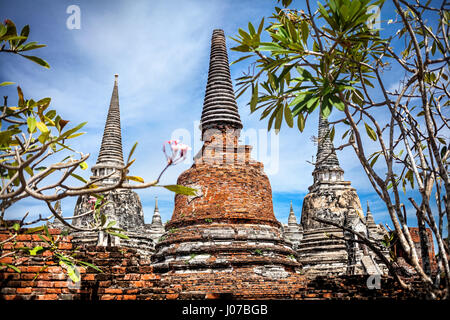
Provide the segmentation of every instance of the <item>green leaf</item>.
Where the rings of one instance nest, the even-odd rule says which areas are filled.
[[[83,122],[75,127],[69,130],[68,130],[61,135],[58,139],[59,140],[66,138],[70,136],[77,131],[83,127],[87,122]],[[60,121],[61,123],[61,120]]]
[[[107,226],[106,228],[109,229],[113,227],[116,223],[116,221],[110,221]]]
[[[35,56],[31,56],[20,54],[22,56],[42,66],[48,69],[50,68],[50,65],[44,60],[40,58]]]
[[[7,27],[4,25],[0,23],[0,38],[4,36],[5,35],[7,31]]]
[[[252,24],[251,23],[251,22],[248,23],[248,27],[250,34],[251,35],[253,35],[251,36],[255,35],[255,30]]]
[[[31,133],[35,132],[36,127],[36,123],[37,123],[35,118],[33,117],[29,117],[28,116],[27,121],[28,128],[30,132]]]
[[[47,140],[49,136],[50,132],[51,131],[46,131],[48,132],[44,132],[38,137],[38,141],[42,143],[40,144],[45,144],[45,143]]]
[[[370,81],[365,78],[361,79],[363,80],[363,83],[373,88],[374,88],[374,86]]]
[[[6,266],[14,270],[15,272],[20,273],[21,273],[20,268],[19,270],[16,266],[9,264],[5,264]]]
[[[59,262],[59,263],[61,266],[66,268],[68,275],[72,281],[72,282],[76,283],[80,281],[81,280],[77,273],[75,268],[73,266],[66,263],[62,261]]]
[[[343,111],[345,110],[345,105],[343,101],[334,95],[331,95],[331,99],[333,103],[333,106],[337,108],[338,110]]]
[[[27,173],[31,176],[34,176],[34,173],[30,166],[27,166],[24,168]]]
[[[276,114],[275,123],[275,130],[280,130],[283,118],[283,106],[281,106]],[[276,132],[277,134],[277,131]]]
[[[260,35],[263,29],[264,23],[264,19],[263,17],[259,25],[257,32],[258,35]]]
[[[44,47],[46,47],[46,45],[41,44],[37,44],[37,42],[31,42],[26,44],[18,50],[21,52],[28,51]]]
[[[189,196],[193,196],[197,195],[197,189],[192,188],[180,185],[164,185],[166,186],[161,186],[163,187],[170,191],[177,193],[175,194],[180,194]]]
[[[374,130],[366,123],[365,124],[366,131],[368,135],[373,141],[377,141],[377,136]]]
[[[304,19],[301,24],[302,40],[305,45],[307,44],[307,40],[309,35],[309,28],[308,24]]]
[[[76,174],[72,173],[70,175],[75,178],[84,183],[87,183],[87,180],[86,180],[82,177]]]
[[[88,164],[87,163],[83,161],[84,162],[80,163],[80,167],[82,170],[86,170],[88,168]]]
[[[136,176],[126,176],[126,179],[142,183],[144,183],[144,179],[142,177]]]
[[[445,156],[447,152],[447,148],[445,145],[441,150],[440,155],[442,160],[444,160]]]
[[[44,249],[42,246],[37,246],[33,248],[34,249],[29,250],[29,254],[32,256],[35,256],[36,254]]]
[[[135,143],[130,151],[129,156],[128,154],[127,164],[129,163],[132,156],[137,146],[138,142],[135,142]]]
[[[114,236],[116,236],[123,239],[128,239],[130,238],[126,235],[118,232],[113,232],[106,230],[106,232]]]
[[[329,134],[330,139],[333,143],[334,139],[335,133],[335,126],[333,126],[330,132],[330,136]]]
[[[80,132],[75,134],[74,134],[67,137],[66,139],[72,139],[85,134],[87,132]]]
[[[49,130],[47,126],[42,122],[36,122],[35,125],[42,133],[46,133],[50,131]]]
[[[378,157],[379,157],[381,153],[379,153],[371,160],[370,165],[372,167],[372,169],[374,165],[378,159]]]
[[[14,82],[2,82],[1,84],[0,82],[0,86],[6,86],[14,84]]]
[[[243,30],[244,29],[239,28],[238,31],[239,33],[242,37],[244,41],[245,42],[249,42],[251,41],[251,37],[248,33]]]
[[[293,118],[292,113],[288,105],[286,103],[284,110],[284,114],[286,122],[288,125],[288,126],[292,128],[293,126]]]
[[[300,113],[297,118],[297,122],[298,128],[300,132],[304,132],[303,131],[305,127],[305,119],[303,115],[303,113]]]
[[[292,39],[292,40],[294,43],[298,41],[298,37],[296,28],[290,20],[287,21],[288,30],[289,34]]]
[[[18,223],[14,223],[12,227],[13,230],[18,231],[19,231],[20,227],[20,224]]]
[[[92,268],[97,271],[103,273],[103,271],[98,267],[90,263],[83,261],[78,261],[78,263],[85,265]]]
[[[53,241],[48,229],[47,225],[45,225],[43,226],[45,234],[49,240],[53,243]]]
[[[45,114],[45,118],[46,117],[50,119],[52,119],[56,116],[56,112],[55,110],[51,110],[49,111]]]
[[[19,42],[18,40],[17,46],[19,46],[25,42],[28,37],[30,29],[29,25],[26,25],[22,28],[20,36],[24,37],[24,39],[21,39]]]
[[[26,37],[14,35],[10,35],[8,36],[4,36],[0,39],[3,41],[14,41],[14,42],[19,40],[23,40],[27,38]],[[14,51],[16,51],[15,49]]]
[[[256,83],[253,87],[252,85],[252,97],[250,103],[250,108],[252,114],[255,111],[258,100],[258,88],[259,86],[257,81]]]
[[[278,45],[274,43],[260,43],[259,47],[256,49],[259,51],[272,51],[277,52],[275,51],[285,50],[282,48]]]
[[[25,233],[28,234],[42,231],[43,229],[44,231],[44,226],[38,226],[40,227],[29,228],[25,230]]]
[[[321,114],[326,120],[331,113],[332,109],[332,105],[329,97],[331,96],[327,95],[323,97],[321,109]]]

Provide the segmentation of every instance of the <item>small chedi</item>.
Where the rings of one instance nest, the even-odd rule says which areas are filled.
[[[78,230],[71,233],[74,243],[104,246],[121,246],[134,248],[144,255],[150,255],[154,250],[154,242],[162,233],[163,229],[156,202],[155,213],[155,218],[151,225],[146,225],[144,221],[144,215],[140,199],[137,193],[131,190],[117,188],[102,194],[104,204],[100,209],[110,221],[116,221],[115,227],[125,230],[129,239],[122,239],[102,231],[98,232],[90,231],[82,231],[90,226],[93,218],[93,214],[86,214],[93,210],[96,198],[84,195],[79,197],[75,207],[73,224]],[[122,144],[118,86],[118,75],[115,75],[114,85],[100,149],[96,165],[92,167],[91,182],[101,186],[105,186],[117,183],[120,173],[119,169],[124,167]]]
[[[368,206],[366,218],[364,217],[359,198],[351,183],[343,180],[343,171],[340,166],[333,144],[330,138],[330,131],[328,121],[320,116],[319,120],[318,145],[315,168],[312,174],[314,181],[303,201],[303,205],[300,225],[295,233],[295,216],[293,217],[292,207],[286,232],[286,236],[294,242],[304,271],[309,275],[373,274],[382,274],[387,272],[386,266],[380,262],[376,255],[362,244],[357,242],[357,237],[353,234],[340,228],[315,220],[317,218],[335,223],[363,234],[373,240],[382,240],[386,231],[380,226],[376,225]]]

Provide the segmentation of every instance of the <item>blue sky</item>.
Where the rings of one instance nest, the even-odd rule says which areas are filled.
[[[114,74],[119,74],[119,91],[124,152],[126,157],[134,142],[140,142],[134,156],[138,158],[132,168],[132,174],[141,176],[147,181],[153,180],[164,166],[165,159],[161,149],[163,142],[180,133],[196,154],[200,145],[198,127],[205,90],[209,59],[210,39],[213,29],[222,28],[227,37],[235,36],[239,27],[245,28],[250,20],[256,26],[263,16],[267,18],[272,14],[275,1],[224,0],[158,1],[51,1],[47,0],[33,1],[16,0],[0,2],[0,19],[12,19],[19,29],[28,23],[31,28],[30,40],[48,45],[33,53],[49,62],[51,67],[48,71],[18,56],[2,56],[0,81],[12,81],[20,85],[27,98],[39,99],[47,96],[52,98],[52,107],[73,124],[89,121],[83,130],[88,133],[71,142],[71,147],[91,155],[88,163],[91,167],[96,161],[113,84]],[[317,113],[310,118],[303,134],[284,125],[279,135],[278,170],[272,170],[273,158],[261,157],[262,149],[259,141],[253,156],[264,163],[272,186],[275,215],[281,222],[286,223],[291,199],[298,220],[300,216],[303,198],[312,182],[312,165],[308,163],[317,151],[311,137],[317,134]],[[384,204],[378,199],[352,150],[337,151],[340,162],[345,172],[345,179],[351,181],[358,192],[364,211],[368,200],[377,223],[389,223]],[[147,222],[151,221],[155,196],[159,197],[159,207],[164,221],[170,219],[173,209],[174,194],[158,187],[139,191]],[[258,133],[258,139],[264,140],[267,122],[259,120],[259,114],[250,115],[248,106],[249,96],[244,95],[237,99],[245,133]],[[35,200],[23,200],[9,209],[8,216],[14,218],[29,210],[31,215],[46,214],[45,207]],[[65,26],[69,15],[65,12],[69,5],[78,5],[81,10],[81,30],[70,30]],[[174,184],[179,174],[190,167],[193,153],[189,153],[189,161],[170,168],[161,180],[161,184]],[[249,68],[245,61],[230,66],[233,81]],[[72,215],[76,199],[65,199],[62,203],[64,215]],[[382,21],[395,18],[390,2],[382,11]],[[391,69],[385,76],[392,79],[390,84],[394,88],[401,76]],[[2,95],[9,95],[15,101],[15,87],[2,87]],[[228,50],[230,62],[239,58],[242,54]],[[292,7],[300,9],[304,7],[303,1],[294,1]],[[415,224],[414,211],[408,210],[411,225]],[[235,46],[234,40],[227,38],[228,49]],[[81,172],[87,179],[91,172]],[[343,133],[338,131],[335,137],[340,137]],[[384,32],[393,32],[387,28]]]

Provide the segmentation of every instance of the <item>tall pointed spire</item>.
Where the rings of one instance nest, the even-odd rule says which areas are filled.
[[[116,74],[108,113],[105,126],[104,131],[103,137],[99,154],[97,161],[97,165],[98,164],[106,162],[111,162],[116,163],[120,165],[124,164],[123,158],[122,143],[121,133],[120,112],[119,104],[118,85],[118,75]]]
[[[343,171],[340,166],[334,147],[333,143],[330,138],[330,130],[328,121],[319,114],[318,142],[318,146],[316,160],[315,169],[313,173],[314,179],[314,183],[325,181],[341,181],[343,178]]]
[[[231,78],[228,60],[224,31],[220,29],[213,30],[211,45],[211,50],[208,77],[201,121],[201,129],[204,130],[212,128],[217,128],[223,125],[227,125],[233,128],[241,129],[242,125],[239,114],[232,83]]]
[[[124,165],[123,156],[122,145],[119,102],[118,87],[118,76],[116,73],[115,78],[114,85],[109,108],[104,130],[102,141],[96,165],[92,166],[93,177],[90,179],[102,177],[110,174],[114,171],[117,172],[107,179],[103,179],[101,183],[106,184],[115,182],[118,178],[117,169],[121,169]]]
[[[297,224],[297,222],[293,208],[292,201],[290,203],[290,213],[288,219],[288,225]]]

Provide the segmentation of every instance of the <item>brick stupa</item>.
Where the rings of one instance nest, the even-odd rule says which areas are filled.
[[[263,169],[263,164],[250,158],[251,146],[239,144],[238,140],[242,126],[231,80],[224,33],[222,30],[213,30],[209,70],[200,128],[202,132],[203,147],[195,157],[193,166],[179,176],[177,183],[197,189],[197,196],[176,195],[174,212],[171,219],[166,225],[166,232],[162,239],[156,246],[156,251],[152,258],[155,272],[190,276],[193,283],[199,286],[212,285],[214,281],[220,279],[224,284],[211,290],[224,292],[237,289],[236,283],[275,281],[292,278],[295,283],[299,264],[296,259],[297,254],[283,238],[281,225],[274,216],[270,183]],[[210,274],[202,278],[201,274]],[[275,284],[272,290],[278,290]],[[188,289],[195,291],[195,286]],[[256,290],[257,285],[250,286]],[[211,280],[212,273],[215,280]]]

